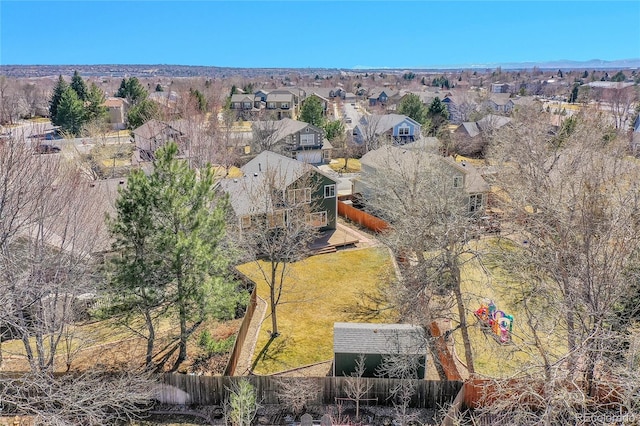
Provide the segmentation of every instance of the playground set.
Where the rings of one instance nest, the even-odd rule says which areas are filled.
[[[502,344],[508,344],[511,340],[512,327],[514,319],[512,315],[507,314],[502,311],[497,309],[496,305],[492,301],[487,304],[483,304],[475,311],[475,315],[478,319],[485,332],[492,335],[495,340]]]

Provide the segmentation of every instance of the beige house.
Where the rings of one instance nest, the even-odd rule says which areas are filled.
[[[110,97],[102,104],[107,108],[109,117],[109,122],[112,129],[117,130],[121,130],[126,128],[126,123],[127,113],[129,108],[129,104],[127,100],[123,98],[115,97]]]
[[[386,145],[376,150],[370,151],[361,158],[362,171],[360,177],[354,181],[353,192],[361,195],[365,200],[376,193],[376,189],[386,181],[387,173],[396,177],[405,177],[409,186],[411,179],[420,179],[422,173],[430,169],[437,170],[438,184],[444,183],[451,191],[452,196],[457,190],[462,192],[466,210],[469,216],[483,216],[486,210],[487,198],[490,188],[476,168],[468,162],[459,162],[450,157],[442,157],[423,143],[417,142],[400,146]]]

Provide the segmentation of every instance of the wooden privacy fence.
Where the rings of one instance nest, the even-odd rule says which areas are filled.
[[[245,285],[251,285],[253,288],[245,314],[237,335],[235,341],[234,345],[224,372],[225,377],[234,375],[238,362],[248,331],[257,303],[256,287],[252,280],[251,280],[243,274],[236,270],[234,272],[237,278],[245,283]]]
[[[389,224],[385,221],[345,203],[345,202],[338,200],[338,214],[374,232],[379,232],[389,228]]]
[[[225,376],[200,376],[169,373],[163,375],[163,381],[165,385],[159,398],[162,402],[170,404],[179,404],[186,403],[198,405],[222,405],[229,393],[228,389],[240,380],[248,380],[255,387],[258,398],[264,404],[276,404],[281,403],[278,396],[282,380],[294,380],[294,383],[307,384],[316,388],[318,392],[315,400],[311,400],[309,404],[334,404],[337,398],[346,398],[345,385],[350,378],[344,377],[305,377],[287,378],[268,376],[229,377]],[[415,380],[416,391],[411,402],[411,406],[417,408],[436,408],[446,403],[452,402],[462,387],[463,383],[459,381],[435,381]],[[392,388],[401,382],[396,379],[370,378],[361,378],[371,389],[362,399],[377,399],[377,405],[392,405],[390,398]]]

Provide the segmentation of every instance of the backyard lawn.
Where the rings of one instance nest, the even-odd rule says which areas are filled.
[[[285,289],[277,311],[280,336],[275,339],[264,349],[269,341],[271,326],[271,318],[268,311],[260,329],[254,355],[254,372],[258,374],[269,374],[332,359],[333,353],[333,322],[347,322],[351,320],[350,314],[362,294],[374,291],[379,282],[387,282],[389,274],[394,274],[389,254],[385,249],[375,248],[358,250],[340,251],[335,253],[314,256],[292,265],[291,272],[285,279]],[[268,301],[268,287],[254,261],[237,268],[242,272],[254,280],[258,285],[258,295]],[[392,318],[380,318],[380,322],[392,322]]]
[[[353,158],[349,158],[347,162],[347,167],[345,171],[345,158],[334,158],[329,165],[331,169],[337,172],[356,173],[361,172],[361,164],[359,159]]]
[[[513,288],[514,284],[508,284],[503,272],[494,267],[486,267],[488,275],[477,260],[471,260],[465,264],[462,274],[463,294],[467,310],[467,323],[474,326],[469,328],[469,333],[472,344],[475,368],[477,373],[493,377],[507,377],[522,369],[523,365],[534,361],[533,356],[537,356],[536,350],[531,343],[533,339],[525,326],[525,314],[521,305],[516,302],[518,290]],[[497,342],[492,336],[481,329],[473,312],[482,304],[493,300],[498,309],[514,317],[512,337],[512,342],[504,345]],[[540,336],[549,351],[552,347],[557,356],[566,351],[566,342],[563,338],[563,334],[556,330],[555,334]],[[460,331],[456,331],[454,335],[458,357],[464,362],[464,348]],[[496,241],[488,238],[477,242],[478,245],[489,244]],[[453,311],[457,318],[457,309]]]

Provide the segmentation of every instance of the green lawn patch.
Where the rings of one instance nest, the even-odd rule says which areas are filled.
[[[388,275],[393,273],[391,260],[387,250],[378,248],[342,251],[336,253],[314,256],[292,265],[291,272],[287,278],[281,304],[278,308],[278,326],[281,334],[268,345],[271,327],[271,319],[268,312],[259,332],[254,358],[259,357],[254,370],[258,374],[269,374],[332,359],[333,353],[333,322],[347,322],[351,320],[350,310],[354,308],[363,293],[374,292],[380,282],[386,282]],[[268,288],[255,262],[250,262],[237,268],[256,282],[259,296],[268,301]],[[380,318],[380,322],[387,322],[391,319]]]

